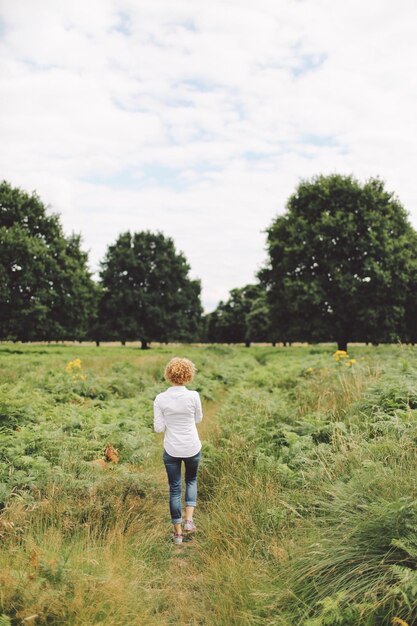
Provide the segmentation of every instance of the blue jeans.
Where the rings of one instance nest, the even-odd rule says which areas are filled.
[[[164,448],[162,457],[164,462],[167,474],[169,486],[169,504],[172,524],[178,524],[182,522],[181,496],[182,494],[181,468],[181,462],[184,461],[185,467],[185,482],[186,486],[185,493],[185,505],[195,507],[197,503],[197,474],[199,463],[201,456],[201,449],[196,455],[189,457],[174,457],[168,454]]]

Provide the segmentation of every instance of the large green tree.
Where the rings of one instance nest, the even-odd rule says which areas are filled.
[[[376,342],[393,341],[407,335],[405,317],[408,298],[411,311],[417,250],[415,234],[405,210],[393,193],[387,192],[381,179],[372,178],[362,184],[352,177],[335,174],[302,181],[288,201],[286,212],[275,219],[268,230],[267,243],[269,262],[259,275],[267,290],[273,323],[280,340],[337,341],[339,349],[346,350],[348,341],[369,341]]]
[[[74,234],[65,238],[58,215],[48,215],[44,205],[36,193],[30,194],[3,181],[0,185],[0,338],[17,340],[84,339],[92,306],[92,290],[94,285],[87,267],[87,254],[81,250],[81,236]]]
[[[113,245],[109,246],[101,267],[102,298],[99,306],[101,327],[106,337],[122,341],[139,339],[145,349],[151,341],[191,341],[197,338],[200,330],[202,308],[200,299],[201,285],[199,280],[192,280],[188,275],[190,267],[183,254],[176,251],[173,240],[159,232],[155,233],[148,231],[132,233],[128,232],[121,233]]]

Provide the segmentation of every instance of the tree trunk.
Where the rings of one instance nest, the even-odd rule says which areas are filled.
[[[287,342],[285,341],[281,342],[283,343],[283,347],[286,347],[287,346]]]
[[[339,339],[337,343],[338,343],[338,350],[342,350],[347,352],[347,340],[345,339]]]
[[[97,340],[94,342],[96,343],[96,347],[99,347],[100,346],[100,342],[101,341]]]
[[[125,340],[121,340],[121,345],[124,346],[126,345],[126,341]]]
[[[142,340],[141,343],[141,348],[142,350],[149,349],[148,341],[146,340]]]
[[[272,347],[276,347],[276,343],[274,340],[272,343]]]
[[[245,341],[245,347],[250,347],[251,342],[249,341]]]

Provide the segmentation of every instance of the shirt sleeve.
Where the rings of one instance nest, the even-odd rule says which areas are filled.
[[[195,399],[195,422],[197,423],[201,422],[203,418],[203,414],[202,409],[201,400],[198,392],[196,392]]]
[[[164,432],[166,427],[166,426],[162,410],[157,401],[155,398],[154,403],[154,431],[157,432]]]

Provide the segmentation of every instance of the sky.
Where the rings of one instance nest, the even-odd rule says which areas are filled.
[[[229,290],[253,282],[267,258],[266,231],[274,218],[284,212],[287,200],[301,179],[332,173],[351,174],[362,181],[378,175],[408,210],[412,222],[417,228],[417,3],[409,0],[162,0],[0,0],[0,178],[29,192],[36,191],[50,212],[59,213],[66,233],[82,233],[83,249],[89,251],[89,264],[96,277],[107,247],[124,231],[153,230],[173,238],[178,251],[183,251],[191,267],[190,276],[202,280],[202,301],[207,313],[228,296]]]

